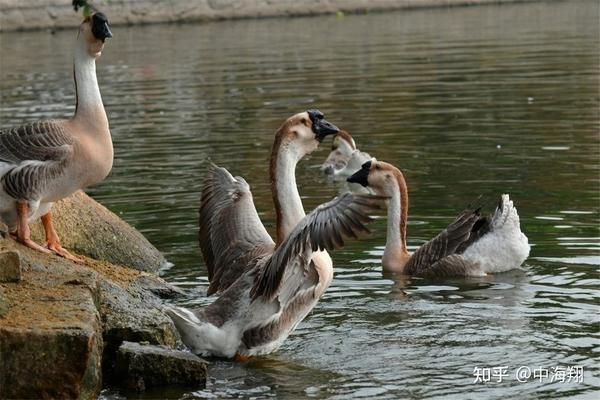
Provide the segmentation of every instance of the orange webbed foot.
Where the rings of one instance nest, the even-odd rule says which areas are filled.
[[[27,238],[28,239],[18,238],[17,236],[17,241],[25,246],[37,251],[48,254],[52,254],[50,250],[36,243],[32,240]]]
[[[85,262],[84,260],[77,257],[73,255],[68,251],[61,246],[60,242],[54,241],[48,241],[46,244],[47,249],[64,258],[79,264],[84,264]]]

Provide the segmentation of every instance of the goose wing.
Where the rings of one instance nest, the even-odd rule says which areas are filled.
[[[227,289],[246,269],[248,265],[253,265],[252,260],[272,252],[275,244],[264,227],[257,213],[249,186],[242,177],[234,177],[225,169],[212,164],[204,180],[199,215],[199,242],[202,254],[207,267],[210,284],[207,294],[211,294]]]
[[[478,210],[474,211],[467,210],[462,213],[445,229],[435,237],[418,248],[411,256],[406,266],[406,270],[409,274],[414,275],[425,274],[435,264],[447,257],[456,253],[458,248],[470,238],[473,227],[480,218]],[[445,265],[442,263],[437,266]]]
[[[47,184],[54,178],[62,173],[73,153],[74,145],[74,139],[59,121],[41,121],[14,128],[0,131],[0,163],[4,163],[10,166],[2,177],[2,185],[5,191],[13,198],[25,200],[32,200],[37,198],[44,190]]]
[[[273,299],[278,296],[283,303],[292,298],[297,291],[302,287],[310,273],[311,257],[312,252],[320,250],[332,250],[344,246],[344,240],[351,237],[356,239],[361,232],[370,232],[364,225],[372,220],[367,214],[378,208],[383,197],[377,196],[356,195],[348,192],[327,203],[320,205],[302,220],[285,240],[275,251],[273,255],[258,274],[251,292],[252,300],[262,296],[269,300]]]
[[[420,276],[431,278],[446,278],[453,277],[476,276],[480,276],[485,275],[479,264],[467,259],[460,254],[451,254],[435,262],[428,268],[421,273]]]

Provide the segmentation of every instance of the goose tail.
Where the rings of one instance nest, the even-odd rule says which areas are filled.
[[[521,231],[520,224],[520,219],[517,210],[508,194],[502,194],[497,207],[491,218],[489,225],[489,231],[481,237],[465,250],[464,256],[480,264],[483,271],[487,273],[494,273],[507,271],[511,269],[517,268],[529,257],[530,247],[527,236]]]
[[[520,232],[520,223],[519,216],[513,202],[510,198],[508,194],[502,194],[491,221],[491,229],[494,230],[503,229],[508,224],[507,228],[518,229]]]
[[[202,322],[190,311],[186,309],[179,307],[172,306],[164,307],[164,312],[171,318],[177,330],[181,332],[189,329],[196,326]]]

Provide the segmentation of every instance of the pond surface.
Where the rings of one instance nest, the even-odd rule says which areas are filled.
[[[207,389],[178,389],[149,393],[146,397],[191,398],[423,398],[598,398],[600,221],[599,140],[599,7],[595,0],[465,8],[435,9],[355,16],[235,21],[195,25],[163,25],[143,27],[116,27],[97,68],[116,149],[114,170],[107,180],[88,192],[143,232],[175,265],[162,276],[193,294],[181,305],[206,305],[212,300],[201,296],[208,283],[196,240],[199,191],[209,158],[250,182],[261,217],[271,231],[275,223],[266,168],[274,131],[287,116],[317,106],[331,121],[353,133],[360,149],[399,166],[405,173],[410,189],[409,246],[413,249],[439,232],[467,205],[482,194],[490,212],[500,193],[510,193],[520,213],[522,226],[532,245],[531,255],[522,269],[480,279],[456,279],[438,283],[421,279],[403,280],[382,274],[380,260],[385,240],[385,218],[375,221],[372,236],[334,253],[335,279],[322,300],[277,353],[243,364],[220,361],[212,364]],[[53,35],[43,32],[0,34],[0,125],[5,127],[38,118],[69,116],[75,107],[71,71],[72,31],[61,31]],[[307,211],[335,196],[340,186],[321,177],[318,167],[329,152],[330,140],[297,168],[298,183]],[[514,375],[520,366],[550,370],[558,366],[584,366],[585,383],[550,382],[550,378],[518,382]],[[474,368],[509,367],[502,383],[475,384]],[[111,390],[102,396],[117,399],[125,395]]]

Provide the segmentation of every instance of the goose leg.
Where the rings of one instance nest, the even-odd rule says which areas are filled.
[[[50,211],[41,217],[42,223],[44,227],[47,242],[46,243],[46,247],[51,250],[58,255],[63,257],[71,261],[78,263],[85,263],[82,259],[74,256],[69,252],[61,246],[59,237],[53,225],[52,221],[52,217]]]
[[[30,235],[30,230],[28,224],[28,215],[29,207],[27,202],[18,201],[16,205],[17,211],[17,223],[16,240],[20,243],[32,249],[45,253],[51,253],[49,250],[31,240]]]

